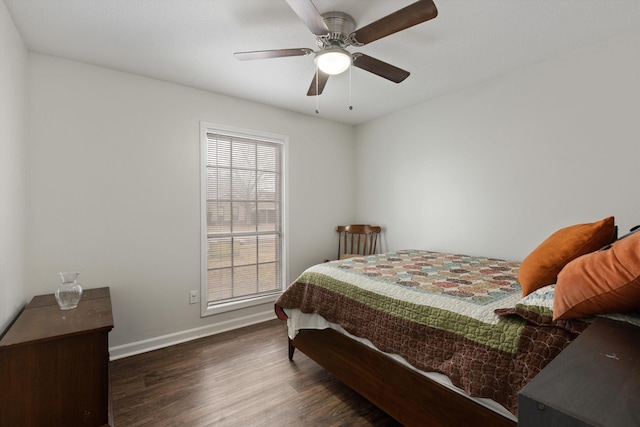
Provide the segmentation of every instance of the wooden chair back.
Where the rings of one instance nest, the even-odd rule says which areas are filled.
[[[381,231],[381,227],[377,226],[373,226],[366,224],[353,224],[345,226],[338,226],[335,230],[339,233],[338,246],[338,259],[344,259],[352,257],[371,255],[377,253],[377,245],[378,237]]]

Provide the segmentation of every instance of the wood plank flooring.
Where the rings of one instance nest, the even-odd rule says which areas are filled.
[[[306,426],[363,426],[396,427],[400,424],[339,381],[301,352],[296,350],[293,363],[287,359],[286,324],[278,319],[257,325],[110,362],[114,421],[117,427],[142,426]]]

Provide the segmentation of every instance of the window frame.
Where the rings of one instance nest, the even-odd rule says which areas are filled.
[[[201,266],[200,307],[201,317],[222,313],[274,302],[277,298],[286,288],[289,282],[288,263],[288,153],[289,140],[286,135],[248,129],[239,128],[206,122],[200,122],[200,214]],[[207,242],[208,238],[207,217],[207,158],[208,136],[209,132],[233,137],[258,140],[282,145],[282,178],[282,202],[281,261],[281,290],[269,294],[256,296],[210,305],[208,301],[207,264],[208,249]]]

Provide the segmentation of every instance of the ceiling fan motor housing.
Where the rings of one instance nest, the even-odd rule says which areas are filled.
[[[329,33],[327,35],[319,36],[317,39],[317,44],[322,49],[334,46],[338,46],[344,48],[352,44],[350,40],[349,36],[355,29],[355,20],[348,14],[336,11],[334,12],[329,12],[322,15],[324,21],[329,29]]]

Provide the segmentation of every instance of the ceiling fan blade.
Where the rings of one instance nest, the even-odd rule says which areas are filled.
[[[237,52],[233,55],[239,60],[249,60],[266,59],[283,57],[298,56],[305,56],[315,52],[311,49],[305,48],[296,48],[292,49],[264,50],[259,51]]]
[[[351,33],[350,38],[353,45],[360,46],[364,45],[394,33],[398,32],[436,17],[438,13],[437,9],[432,0],[420,0],[404,8],[398,10],[370,24]]]
[[[353,65],[367,71],[394,82],[399,83],[406,79],[410,74],[410,72],[404,70],[377,59],[361,53],[353,53]]]
[[[322,94],[324,88],[329,78],[329,74],[325,73],[318,69],[316,73],[314,73],[314,77],[307,93],[307,96],[313,96]],[[317,78],[317,84],[315,83]]]
[[[311,0],[286,0],[288,4],[291,8],[309,29],[312,33],[318,36],[326,35],[329,33],[329,29],[315,6]]]

